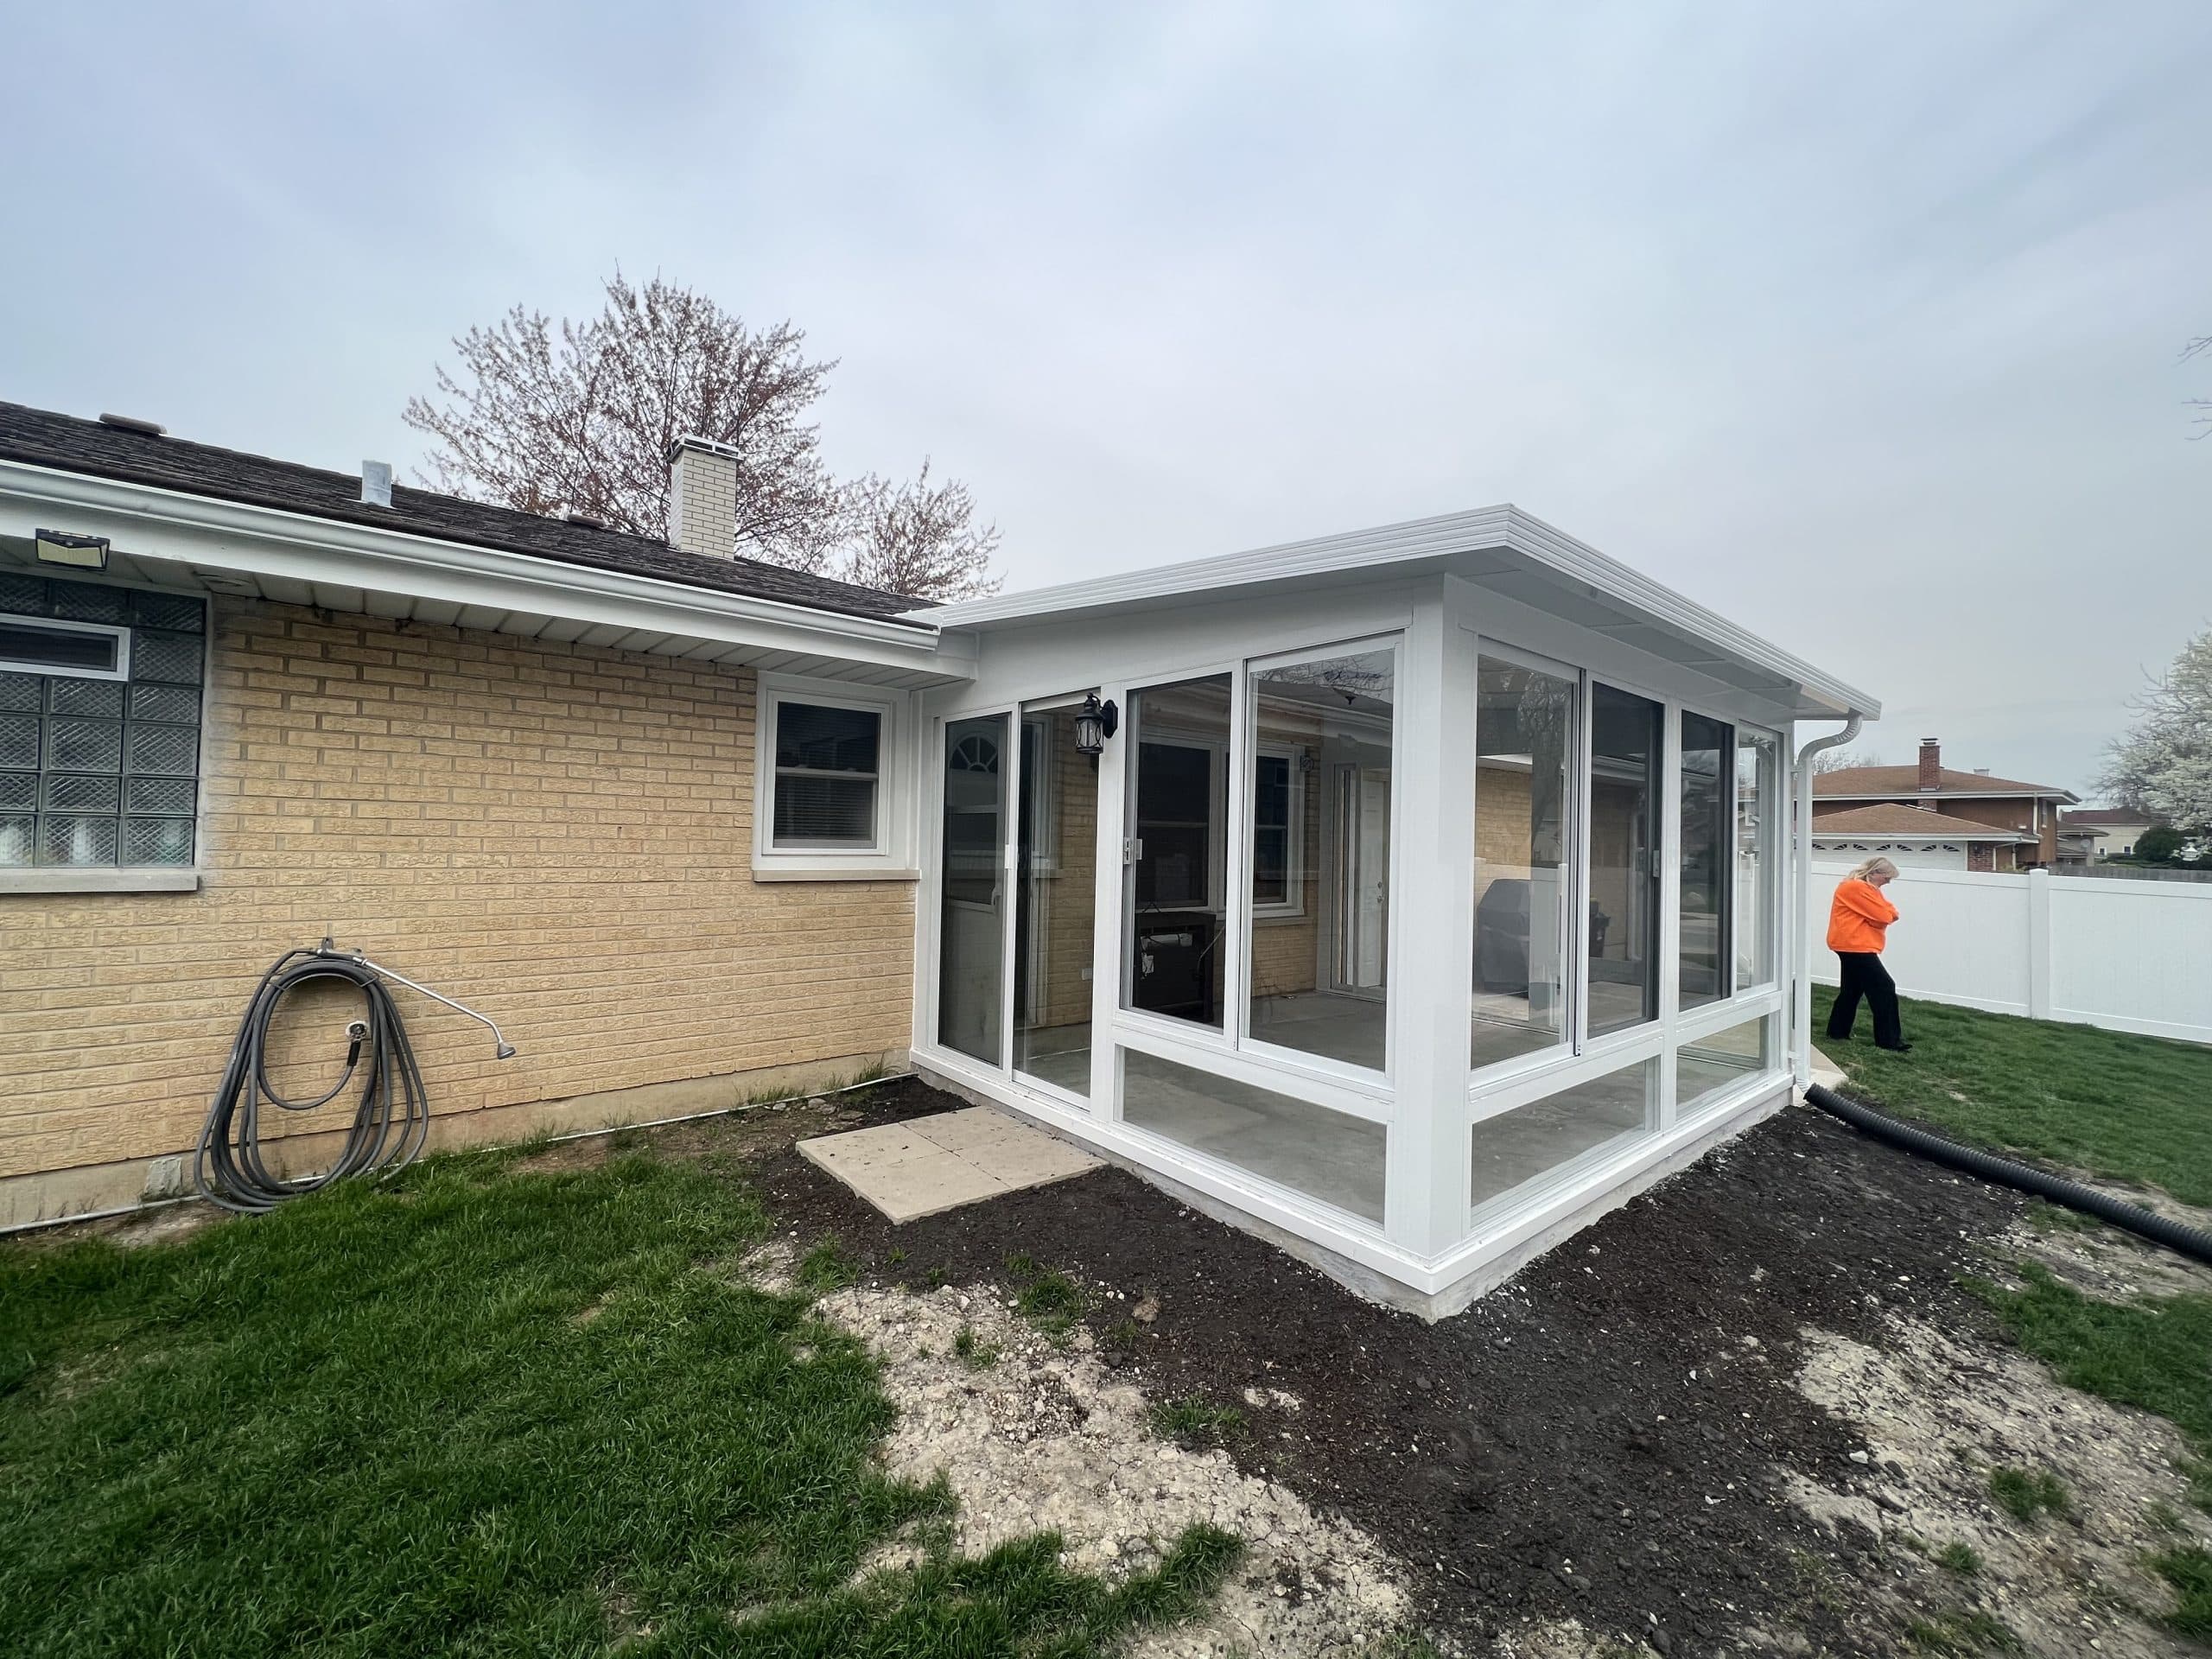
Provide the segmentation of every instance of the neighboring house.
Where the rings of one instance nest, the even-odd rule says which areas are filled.
[[[1917,807],[2016,834],[2025,839],[2016,849],[2013,865],[1995,863],[1988,868],[2036,868],[2061,861],[2059,817],[2063,807],[2079,804],[2077,795],[2063,788],[1996,778],[1983,771],[1961,772],[1942,766],[1939,740],[1923,738],[1916,765],[1909,766],[1875,766],[1843,768],[1816,775],[1813,785],[1815,820],[1839,811],[1885,803]]]
[[[473,1024],[402,991],[442,1144],[701,1113],[892,1065],[1029,1116],[1377,1294],[1432,1314],[1450,1310],[1610,1206],[1785,1103],[1792,1079],[1791,722],[1877,715],[1874,701],[1510,506],[938,608],[733,557],[737,468],[727,451],[688,439],[673,450],[675,518],[665,543],[194,444],[142,427],[0,409],[0,1225],[130,1205],[176,1187],[249,991],[271,959],[328,935],[485,1010],[520,1052],[501,1064]],[[280,1023],[271,1068],[288,1093],[320,1093],[348,1005],[308,998]],[[317,1168],[335,1133],[269,1123],[279,1168]]]
[[[1998,872],[2019,868],[2018,857],[2035,849],[2034,838],[2021,831],[1996,829],[1981,823],[1914,806],[1884,804],[1833,811],[1815,811],[1813,848],[1821,857],[1860,859],[1883,855],[1901,867]]]
[[[2096,808],[2066,812],[2062,818],[2062,831],[2090,832],[2101,837],[2094,849],[2096,857],[2133,857],[2138,841],[2147,830],[2162,824],[2164,820],[2139,810]]]

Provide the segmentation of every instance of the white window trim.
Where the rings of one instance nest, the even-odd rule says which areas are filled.
[[[754,880],[917,880],[914,827],[915,766],[908,752],[916,722],[909,694],[822,678],[763,673],[759,677],[756,714],[753,872]],[[876,713],[880,720],[876,778],[876,821],[874,844],[864,848],[779,847],[773,842],[776,736],[779,707],[788,702]]]
[[[0,611],[0,617],[18,624],[41,629],[108,636],[117,640],[117,663],[114,669],[91,669],[49,664],[0,654],[0,672],[35,674],[56,677],[80,678],[111,682],[127,681],[130,677],[132,637],[129,626],[94,623],[35,616],[18,612]]]
[[[1262,740],[1255,742],[1255,756],[1281,759],[1287,762],[1287,786],[1284,900],[1262,903],[1254,899],[1251,914],[1255,920],[1299,918],[1305,915],[1305,832],[1307,779],[1300,763],[1301,751],[1295,745]],[[1253,819],[1256,832],[1256,774]]]

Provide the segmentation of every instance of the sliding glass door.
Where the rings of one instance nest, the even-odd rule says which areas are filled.
[[[1001,1071],[1011,1070],[1075,1096],[1090,1095],[1092,970],[1096,884],[1097,760],[1076,748],[1076,701],[1060,698],[1018,711],[950,721],[943,737],[943,871],[939,913],[937,1033],[939,1043]]]

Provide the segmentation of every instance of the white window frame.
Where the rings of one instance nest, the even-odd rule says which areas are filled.
[[[908,752],[916,724],[910,695],[829,679],[765,673],[759,676],[755,729],[754,835],[752,870],[755,880],[917,880],[919,874],[914,858],[914,765]],[[874,713],[879,716],[875,824],[872,844],[855,848],[778,846],[774,841],[777,734],[780,707],[787,702]]]
[[[0,654],[0,671],[114,682],[130,679],[131,631],[128,626],[86,622],[34,616],[16,612],[0,611],[0,616],[14,625],[53,631],[108,636],[117,641],[117,663],[112,671],[57,665]]]
[[[1254,899],[1251,912],[1254,920],[1300,918],[1305,915],[1305,830],[1306,803],[1306,775],[1300,766],[1300,752],[1294,745],[1258,740],[1255,744],[1255,756],[1284,760],[1287,770],[1286,854],[1285,858],[1285,899],[1263,903]],[[1255,767],[1253,820],[1256,833],[1256,771]]]

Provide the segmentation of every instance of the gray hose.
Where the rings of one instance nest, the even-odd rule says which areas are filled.
[[[427,1135],[429,1112],[420,1071],[391,993],[372,965],[330,950],[327,940],[322,950],[289,951],[271,966],[257,988],[243,1020],[195,1152],[194,1179],[199,1193],[223,1208],[244,1213],[265,1212],[285,1199],[355,1173],[397,1171],[417,1154]],[[294,1101],[272,1088],[266,1072],[268,1033],[283,996],[306,982],[334,978],[356,986],[363,996],[366,1018],[351,1027],[344,1073],[317,1099]],[[365,1044],[368,1068],[344,1147],[321,1174],[286,1180],[270,1173],[260,1155],[261,1105],[265,1102],[289,1113],[312,1110],[338,1097],[359,1070]]]
[[[2212,1264],[2212,1236],[2075,1182],[1919,1130],[1816,1084],[1805,1089],[1807,1100],[1868,1135],[1983,1179],[2018,1190],[2097,1217],[2206,1264]]]

